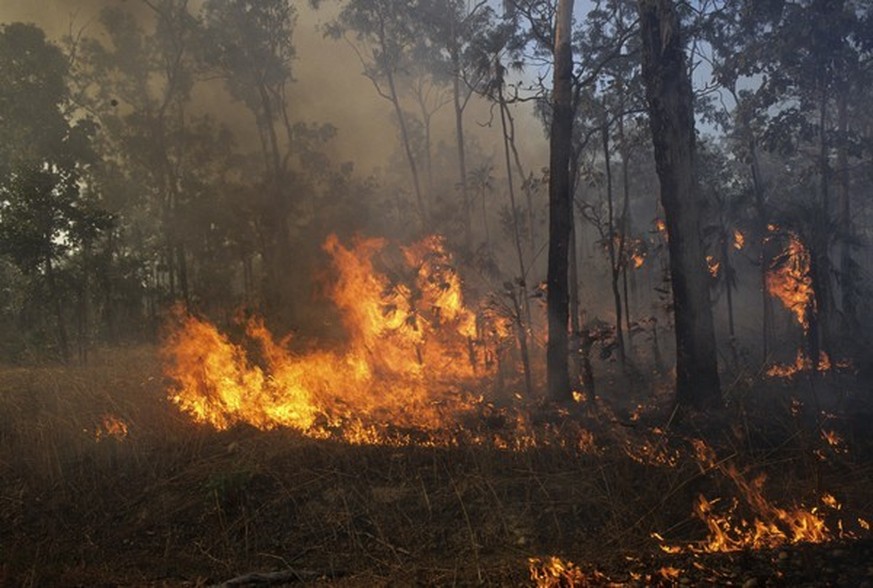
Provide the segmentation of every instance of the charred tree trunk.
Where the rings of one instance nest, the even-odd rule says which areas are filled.
[[[619,288],[619,280],[621,272],[620,261],[616,246],[616,239],[623,239],[616,230],[615,222],[612,171],[609,144],[609,125],[606,121],[602,128],[602,142],[606,180],[607,214],[606,243],[610,264],[611,290],[613,295],[615,318],[615,332],[620,364],[624,368],[626,358],[623,331],[622,317],[623,313],[621,296]]]
[[[639,4],[643,50],[643,72],[658,175],[661,186],[661,197],[669,238],[670,269],[674,308],[676,344],[676,395],[678,404],[700,408],[721,406],[721,397],[712,309],[709,297],[708,272],[701,239],[701,204],[694,173],[695,134],[692,91],[678,18],[673,2],[669,0],[640,0]]]
[[[811,265],[816,269],[811,274],[816,299],[820,346],[822,351],[830,355],[831,351],[831,312],[833,293],[831,284],[830,231],[831,208],[830,185],[831,168],[829,162],[829,145],[827,139],[827,116],[829,100],[826,83],[822,81],[821,99],[819,117],[819,150],[820,207],[821,212],[813,221],[813,242],[810,247]],[[817,355],[812,362],[817,365]]]
[[[857,278],[852,256],[850,243],[853,237],[853,230],[851,214],[851,193],[848,154],[848,84],[844,83],[842,89],[837,98],[837,118],[839,142],[837,153],[837,171],[839,183],[838,204],[838,225],[842,235],[840,247],[840,284],[842,315],[842,325],[845,332],[851,335],[857,334],[858,328],[856,292],[856,282]]]
[[[574,0],[559,0],[556,15],[551,131],[550,136],[549,223],[549,243],[547,281],[548,334],[547,361],[548,392],[551,399],[557,401],[570,401],[572,397],[569,377],[568,354],[568,259],[572,205],[570,178],[570,160],[572,148],[572,74],[571,25]]]
[[[760,245],[760,284],[762,299],[762,364],[769,360],[769,343],[772,318],[771,302],[767,284],[767,275],[770,263],[770,258],[767,254],[768,245],[769,217],[764,195],[764,189],[757,152],[757,143],[753,136],[749,138],[749,146],[751,162],[750,163],[754,194],[759,223]]]

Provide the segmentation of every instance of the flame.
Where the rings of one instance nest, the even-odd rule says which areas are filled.
[[[550,556],[544,559],[536,558],[528,558],[530,578],[538,588],[555,588],[567,586],[580,586],[605,585],[609,579],[602,573],[596,570],[589,574],[584,573],[577,565],[570,561],[565,561],[555,556]]]
[[[104,414],[101,418],[101,423],[96,429],[94,435],[96,440],[100,441],[111,437],[117,440],[122,440],[126,438],[128,434],[128,426],[125,421],[116,416],[109,414]]]
[[[712,277],[717,277],[719,272],[720,266],[720,261],[716,259],[711,255],[707,255],[706,260],[709,272]]]
[[[745,237],[743,233],[738,229],[733,229],[733,247],[737,250],[741,250],[745,245]]]
[[[677,568],[670,566],[664,566],[660,568],[658,573],[667,581],[677,580],[681,574],[681,570]]]
[[[697,544],[688,545],[686,550],[693,553],[708,552],[727,552],[748,549],[772,548],[787,544],[824,542],[834,538],[817,507],[807,508],[800,506],[785,508],[778,507],[766,499],[763,492],[765,476],[761,475],[750,481],[732,464],[717,460],[715,452],[702,441],[694,439],[693,444],[699,464],[708,470],[715,469],[732,481],[749,510],[756,516],[750,522],[738,514],[739,501],[733,498],[724,509],[718,507],[719,500],[710,500],[700,494],[692,512],[707,526],[708,538]],[[661,543],[661,548],[670,553],[683,551],[682,547],[666,545],[662,535],[651,535]],[[832,495],[824,494],[821,499],[824,504],[838,510],[838,504]]]
[[[645,260],[645,254],[641,252],[636,252],[636,251],[631,254],[631,260],[633,265],[633,269],[637,269],[641,268],[644,264]]]
[[[848,451],[844,440],[837,432],[830,430],[821,430],[821,436],[836,453],[847,453]]]
[[[779,299],[785,307],[793,313],[806,332],[809,326],[807,312],[815,312],[815,295],[810,274],[810,255],[808,250],[796,234],[788,232],[788,244],[783,252],[774,259],[766,276],[766,280],[768,291],[771,295]],[[777,229],[771,225],[771,231]]]
[[[768,377],[773,377],[790,378],[800,373],[812,371],[813,368],[812,363],[802,348],[797,351],[794,363],[788,364],[775,364],[769,367],[765,373]],[[819,372],[829,371],[832,366],[831,360],[827,353],[821,350],[816,368]]]
[[[343,434],[348,441],[370,443],[385,436],[381,432],[389,421],[393,427],[414,427],[428,430],[453,425],[456,414],[476,407],[479,401],[457,392],[464,383],[488,374],[489,367],[476,358],[477,316],[464,306],[460,280],[440,237],[431,237],[401,250],[404,265],[411,278],[394,284],[374,268],[374,257],[387,246],[383,239],[359,239],[348,249],[333,235],[324,243],[337,277],[328,294],[340,312],[349,341],[344,349],[333,351],[316,350],[297,354],[275,340],[260,319],[250,319],[245,326],[247,340],[259,351],[256,363],[239,344],[234,344],[212,324],[188,316],[166,342],[167,374],[176,382],[170,398],[196,421],[222,429],[244,422],[264,430],[284,425],[318,437],[329,436],[328,429],[357,419],[357,426],[343,426]]]

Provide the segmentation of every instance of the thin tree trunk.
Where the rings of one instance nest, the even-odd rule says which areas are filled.
[[[570,180],[570,160],[572,149],[573,112],[572,107],[572,76],[573,62],[571,46],[571,26],[574,0],[559,0],[556,13],[551,131],[550,136],[549,223],[549,243],[547,281],[548,335],[547,358],[547,376],[549,397],[555,401],[568,401],[572,399],[569,376],[568,353],[568,319],[569,307],[568,280],[568,263],[572,207],[572,198]]]
[[[472,206],[467,183],[467,175],[465,145],[463,123],[463,110],[460,93],[460,66],[456,48],[452,52],[453,76],[453,87],[452,85],[458,165],[459,183],[461,189],[462,201],[464,212],[464,230],[465,244],[468,251],[472,252],[473,248],[472,223]]]
[[[621,219],[619,256],[622,262],[622,272],[625,325],[628,338],[628,345],[631,352],[633,351],[633,341],[631,329],[630,301],[628,283],[627,243],[631,230],[630,191],[629,166],[630,162],[630,150],[627,145],[624,123],[624,97],[622,93],[621,107],[622,111],[618,119],[618,128],[622,162],[622,175],[623,197]],[[621,88],[623,93],[623,84]]]
[[[400,104],[393,73],[389,69],[386,73],[386,77],[389,89],[389,94],[390,100],[394,108],[401,134],[401,138],[412,178],[414,191],[420,214],[424,223],[427,223],[429,218],[429,212],[421,190],[419,174],[412,149],[411,145],[411,141],[403,112]]]
[[[840,248],[840,272],[841,300],[844,329],[851,334],[857,333],[857,309],[855,292],[856,284],[856,277],[852,259],[850,242],[853,236],[853,230],[851,214],[851,192],[848,155],[848,134],[849,130],[848,115],[848,84],[844,83],[841,91],[837,97],[837,118],[839,142],[837,153],[837,171],[839,182],[838,221],[842,237]]]
[[[643,52],[643,72],[658,175],[661,186],[661,196],[669,238],[670,269],[674,308],[676,344],[676,394],[678,404],[702,408],[722,405],[717,362],[717,354],[708,280],[709,276],[701,238],[701,201],[696,185],[694,167],[695,139],[693,97],[679,21],[673,2],[669,0],[640,0],[639,5]]]
[[[510,138],[508,133],[506,111],[507,107],[502,92],[502,88],[498,88],[498,96],[504,143],[504,151],[509,195],[512,213],[514,241],[520,274],[519,281],[522,290],[521,305],[518,311],[519,317],[519,344],[522,357],[526,387],[527,396],[532,396],[532,377],[530,371],[530,364],[527,340],[527,331],[530,318],[529,304],[526,293],[526,269],[523,254],[514,187],[513,174],[510,158]],[[514,303],[515,293],[514,289],[512,294]]]
[[[618,284],[620,273],[620,266],[617,256],[615,239],[618,235],[615,228],[614,215],[613,188],[609,142],[609,129],[608,122],[604,122],[602,129],[602,142],[606,180],[607,216],[606,244],[610,262],[610,279],[613,298],[615,317],[615,333],[620,363],[623,368],[626,362],[622,320],[622,302]]]
[[[756,207],[758,212],[760,240],[759,246],[760,252],[760,285],[762,300],[762,363],[769,360],[769,342],[772,319],[772,313],[771,302],[767,284],[767,274],[769,270],[770,259],[767,253],[767,247],[769,227],[768,213],[764,196],[763,181],[761,177],[755,138],[750,136],[749,145],[751,159],[750,163]]]

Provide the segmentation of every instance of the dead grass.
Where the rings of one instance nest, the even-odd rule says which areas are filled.
[[[595,456],[556,446],[513,452],[485,446],[442,448],[357,446],[310,440],[290,430],[263,432],[243,427],[220,433],[193,425],[168,402],[155,349],[141,347],[99,352],[87,367],[0,368],[0,584],[41,586],[110,583],[141,585],[204,585],[248,572],[288,569],[315,570],[337,586],[519,584],[528,580],[527,557],[556,554],[618,567],[626,554],[657,550],[650,534],[655,530],[677,541],[700,538],[703,526],[691,516],[691,503],[698,493],[727,497],[736,492],[728,481],[704,470],[687,456],[671,467],[639,463],[627,457],[622,444],[642,441],[643,422],[632,427],[592,421],[600,451]],[[749,398],[718,437],[718,455],[732,458],[748,472],[767,471],[767,494],[775,501],[806,499],[825,489],[838,496],[848,510],[871,519],[870,464],[864,452],[837,454],[825,447],[824,460],[813,455],[824,446],[814,425],[793,420],[789,413],[761,413]],[[127,437],[96,436],[107,414],[127,422]],[[664,439],[665,449],[687,452],[694,422],[684,432]]]

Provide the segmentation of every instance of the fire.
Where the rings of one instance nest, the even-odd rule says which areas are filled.
[[[681,574],[681,570],[677,568],[670,566],[663,566],[658,572],[665,580],[670,581],[674,581],[678,579]]]
[[[707,255],[706,260],[709,272],[712,277],[717,277],[719,272],[720,266],[720,261],[716,259],[711,255]]]
[[[837,432],[830,430],[821,430],[821,436],[836,453],[847,453],[848,451],[844,440]]]
[[[716,460],[715,452],[700,440],[693,442],[699,464],[706,470],[716,470],[732,481],[749,511],[755,515],[751,522],[738,514],[740,502],[735,498],[724,508],[719,508],[719,500],[710,500],[701,494],[694,506],[694,513],[708,528],[708,538],[697,544],[688,545],[687,550],[691,552],[725,552],[749,549],[773,548],[781,545],[805,542],[820,543],[831,539],[832,535],[817,507],[807,508],[800,506],[788,508],[777,507],[765,498],[763,491],[765,476],[761,475],[750,481],[731,463]],[[832,495],[824,494],[820,500],[827,506],[836,510],[840,505]],[[653,534],[664,550],[673,553],[684,550],[680,547],[664,545],[663,537]]]
[[[126,438],[128,434],[128,425],[120,418],[110,414],[104,414],[101,418],[101,423],[96,429],[94,434],[97,441],[111,437],[117,440],[122,440]]]
[[[734,238],[733,243],[733,247],[737,250],[741,250],[745,245],[745,237],[743,233],[738,229],[733,229],[733,236]]]
[[[555,556],[551,556],[544,559],[532,558],[528,559],[530,578],[538,588],[554,588],[566,586],[585,586],[594,585],[595,581],[599,585],[608,580],[605,575],[597,571],[589,575],[583,572],[577,565],[570,561],[565,561]]]
[[[799,373],[812,371],[813,367],[811,360],[807,356],[803,349],[799,349],[795,358],[794,363],[788,364],[775,364],[769,367],[765,373],[769,377],[791,378]],[[816,368],[819,372],[829,371],[831,368],[831,360],[827,353],[821,350]]]
[[[360,239],[347,248],[333,235],[324,243],[337,278],[327,294],[339,310],[349,340],[343,349],[294,352],[284,343],[276,342],[261,320],[252,318],[245,325],[248,346],[233,343],[212,324],[193,317],[182,318],[180,326],[168,339],[164,351],[168,364],[167,373],[174,382],[171,400],[196,421],[222,429],[244,422],[261,429],[287,426],[317,437],[330,436],[331,429],[341,426],[345,440],[367,444],[384,437],[384,427],[413,427],[430,431],[453,425],[458,414],[475,408],[481,399],[462,394],[463,386],[489,373],[493,368],[476,355],[484,346],[478,335],[481,318],[465,307],[459,278],[440,237],[430,237],[401,250],[403,267],[409,279],[394,283],[376,269],[374,258],[388,246],[384,239]]]
[[[808,250],[796,234],[788,232],[788,244],[785,250],[773,260],[766,277],[767,287],[770,294],[780,300],[784,306],[794,314],[797,320],[805,330],[809,328],[808,312],[815,312],[815,295],[810,274],[810,255]],[[770,229],[775,231],[775,226]]]

